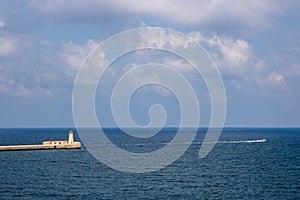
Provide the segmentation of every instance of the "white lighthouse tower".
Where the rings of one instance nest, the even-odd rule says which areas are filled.
[[[72,130],[69,131],[68,144],[73,144],[74,143],[74,139],[73,132]]]

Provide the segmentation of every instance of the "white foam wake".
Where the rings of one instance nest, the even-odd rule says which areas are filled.
[[[223,143],[221,144],[228,143],[263,143],[267,141],[265,138],[261,138],[263,139],[251,140],[234,140],[228,141],[220,140],[222,141],[217,141],[217,143]],[[121,146],[145,146],[151,145],[149,146],[156,145],[167,145],[170,143],[166,142],[160,142],[158,143],[128,143],[118,144]],[[182,142],[178,142],[170,144],[173,145],[179,145],[188,143],[193,144],[197,144],[210,143],[208,142],[198,141],[188,142],[184,141]],[[104,145],[107,143],[97,143],[100,145]]]
[[[264,137],[263,139],[251,140],[241,140],[225,141],[217,141],[217,143],[262,143],[267,141]],[[162,143],[143,143],[127,144],[123,144],[120,146],[133,146],[131,145],[137,146],[135,145],[139,146],[150,145],[155,145],[159,144],[162,145],[166,145],[170,143],[160,142]],[[192,143],[190,142],[178,142],[176,143],[172,143],[172,145],[178,145],[188,143]],[[194,144],[200,144],[205,143],[203,142],[191,142]],[[205,142],[207,143],[208,143],[210,142]]]
[[[244,140],[230,141],[218,141],[218,143],[262,143],[267,141],[264,137],[263,139],[253,140]]]

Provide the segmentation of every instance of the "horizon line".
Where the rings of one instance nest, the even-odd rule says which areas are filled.
[[[93,129],[98,128],[100,127],[84,127],[66,126],[18,126],[14,127],[0,127],[0,129],[41,129],[53,128],[62,129],[70,129],[85,128],[89,128]],[[300,126],[233,126],[215,127],[203,126],[199,126],[197,127],[180,127],[183,128],[224,128],[300,128]],[[102,129],[107,129],[116,128],[123,129],[121,128],[127,129],[125,128],[132,129],[141,129],[146,128],[144,129],[151,128],[159,128],[161,127],[127,127],[109,126],[103,126]],[[164,126],[166,127],[162,127],[162,129],[165,128],[179,128],[179,126]]]

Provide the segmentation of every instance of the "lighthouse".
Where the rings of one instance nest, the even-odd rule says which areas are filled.
[[[73,132],[72,130],[69,131],[68,144],[73,144],[74,143],[74,139]]]

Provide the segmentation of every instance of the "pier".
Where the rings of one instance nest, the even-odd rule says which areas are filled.
[[[71,129],[69,132],[69,136],[67,141],[45,141],[41,144],[33,145],[16,145],[4,146],[0,146],[0,151],[14,151],[33,150],[45,150],[64,149],[80,149],[81,147],[81,142],[75,142],[74,139],[73,132]]]

